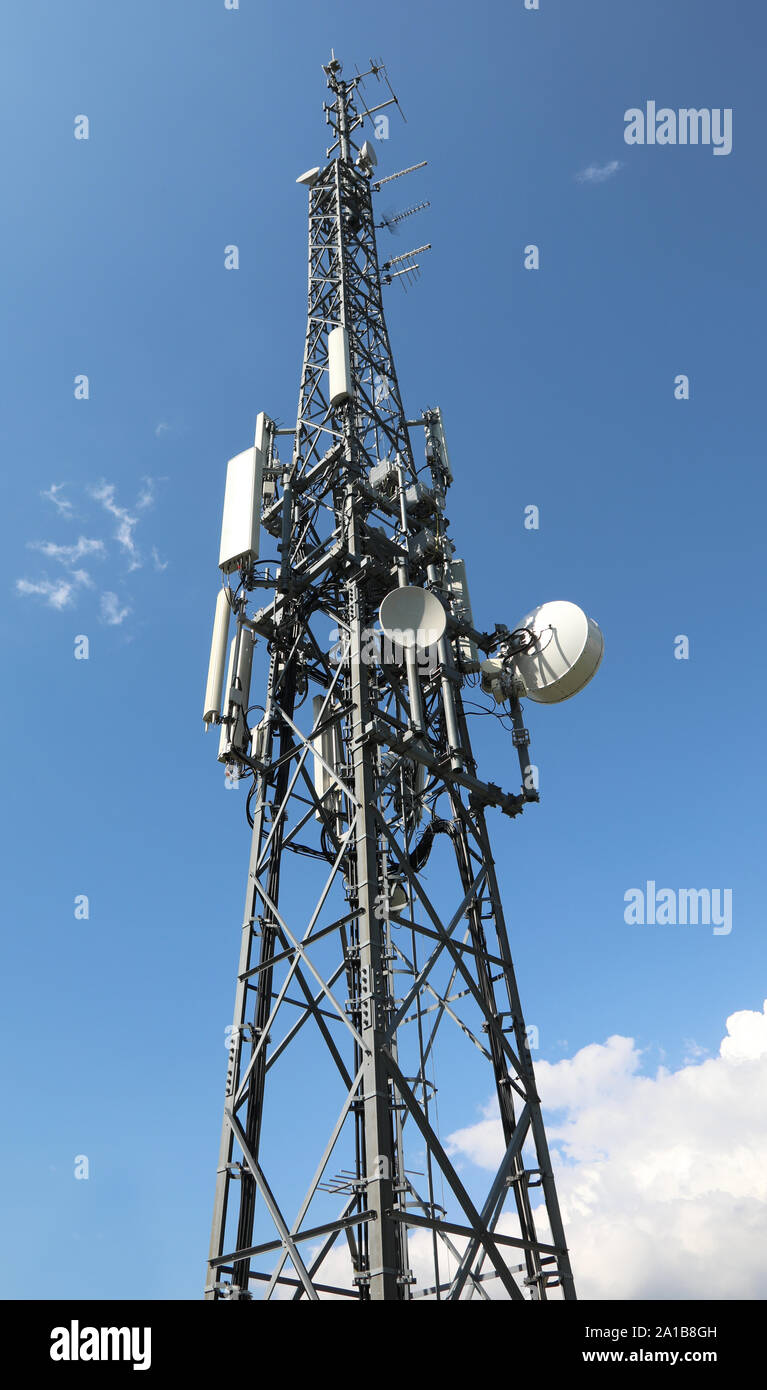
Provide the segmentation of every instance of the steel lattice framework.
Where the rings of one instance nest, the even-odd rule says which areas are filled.
[[[456,599],[445,497],[451,478],[440,411],[427,409],[417,422],[406,420],[384,317],[372,195],[372,154],[353,138],[394,96],[369,111],[362,101],[363,78],[387,79],[378,65],[346,82],[334,57],[325,69],[331,100],[324,110],[335,135],[326,166],[310,177],[308,325],[295,433],[266,422],[268,452],[261,523],[281,550],[278,572],[243,572],[230,596],[240,633],[260,638],[268,659],[265,702],[251,741],[237,743],[244,713],[234,689],[225,719],[229,773],[247,780],[252,836],[205,1297],[387,1300],[436,1299],[576,1297],[485,818],[488,805],[515,817],[538,794],[529,787],[514,795],[478,778],[461,690],[498,639],[474,630]],[[440,1118],[450,1126],[494,1089],[502,1156],[484,1192],[470,1194],[440,1134]],[[384,595],[403,583],[430,591],[447,609],[447,630],[427,653],[388,649],[375,628]],[[333,406],[329,392],[328,335],[340,325],[348,334],[351,393]],[[513,700],[514,740],[524,773],[529,739]],[[417,469],[410,440],[413,429],[424,430],[425,462]],[[249,615],[254,589],[270,584],[275,596]],[[294,440],[289,463],[277,456],[283,434]]]

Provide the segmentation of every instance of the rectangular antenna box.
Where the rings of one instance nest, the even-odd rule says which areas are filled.
[[[219,566],[225,574],[238,568],[240,564],[253,562],[258,559],[259,547],[263,472],[267,457],[268,439],[265,414],[261,412],[257,420],[254,445],[228,461],[223,514]]]
[[[349,337],[346,327],[338,326],[329,331],[328,338],[329,397],[331,406],[335,407],[352,396],[352,387],[349,342]]]

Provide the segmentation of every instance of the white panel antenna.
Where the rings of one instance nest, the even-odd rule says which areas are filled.
[[[222,525],[219,565],[224,573],[229,573],[243,565],[251,564],[258,560],[263,473],[268,454],[268,423],[266,415],[262,411],[257,418],[254,446],[231,459],[228,463]]]
[[[328,333],[328,360],[330,405],[335,406],[352,397],[352,386],[348,331],[342,326],[337,326]]]
[[[338,770],[343,760],[343,754],[339,724],[335,723],[321,732],[317,738],[311,740],[314,753],[314,785],[316,793],[326,812],[339,813],[342,807],[342,795],[328,769]],[[318,695],[313,698],[313,724],[318,724],[325,700],[325,695]],[[315,816],[318,820],[323,820],[320,811],[316,809]],[[324,719],[328,717],[332,710],[326,707]]]
[[[370,171],[376,166],[378,161],[376,152],[374,147],[369,140],[365,140],[359,152],[358,158],[355,162],[359,165],[365,167]]]

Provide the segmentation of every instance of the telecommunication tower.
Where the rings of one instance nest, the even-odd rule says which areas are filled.
[[[243,791],[252,832],[205,1297],[209,1299],[349,1298],[364,1301],[575,1298],[575,1290],[486,823],[488,807],[513,818],[538,797],[520,699],[552,704],[577,692],[595,672],[603,651],[600,629],[572,603],[544,603],[513,627],[475,628],[463,562],[455,554],[445,507],[452,476],[440,408],[406,417],[384,316],[381,285],[413,278],[426,245],[380,264],[375,229],[398,223],[425,203],[376,219],[371,195],[398,173],[377,179],[375,146],[362,136],[397,99],[380,62],[346,80],[334,55],[324,69],[331,98],[323,108],[334,137],[323,165],[299,176],[309,198],[309,284],[307,330],[295,429],[259,413],[254,443],[228,464],[219,565],[224,577],[216,608],[204,720],[220,727],[219,760]],[[469,733],[468,687],[510,726],[523,781],[517,793],[479,777]],[[481,1191],[465,1182],[451,1156],[449,1133],[493,1094],[497,1166]],[[372,77],[383,99],[368,107],[363,92]],[[250,691],[262,650],[264,691]],[[277,555],[261,558],[262,532]]]

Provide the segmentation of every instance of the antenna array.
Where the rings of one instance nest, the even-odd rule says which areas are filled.
[[[486,820],[490,807],[514,818],[537,799],[520,699],[563,699],[592,675],[602,652],[597,628],[571,604],[543,605],[512,629],[475,627],[463,563],[456,555],[445,508],[452,477],[441,410],[429,407],[416,422],[406,420],[382,303],[382,279],[412,273],[424,246],[379,265],[371,191],[375,149],[357,133],[396,99],[380,62],[345,81],[334,53],[325,68],[331,99],[324,109],[334,136],[326,164],[299,177],[309,199],[309,304],[296,426],[286,431],[260,413],[253,445],[229,461],[219,562],[224,582],[217,602],[204,719],[220,729],[219,756],[231,785],[243,785],[251,838],[206,1287],[207,1299],[345,1298],[362,1301],[574,1298],[574,1287]],[[472,749],[467,689],[480,682],[512,728],[523,784],[515,793],[480,778]],[[449,1135],[492,1090],[498,1147],[492,1179],[465,1177],[451,1155]],[[359,89],[371,75],[390,92],[379,105],[363,106]],[[424,202],[389,219],[392,226],[429,204]],[[262,534],[280,563],[262,558]],[[420,435],[418,463],[410,431]]]

